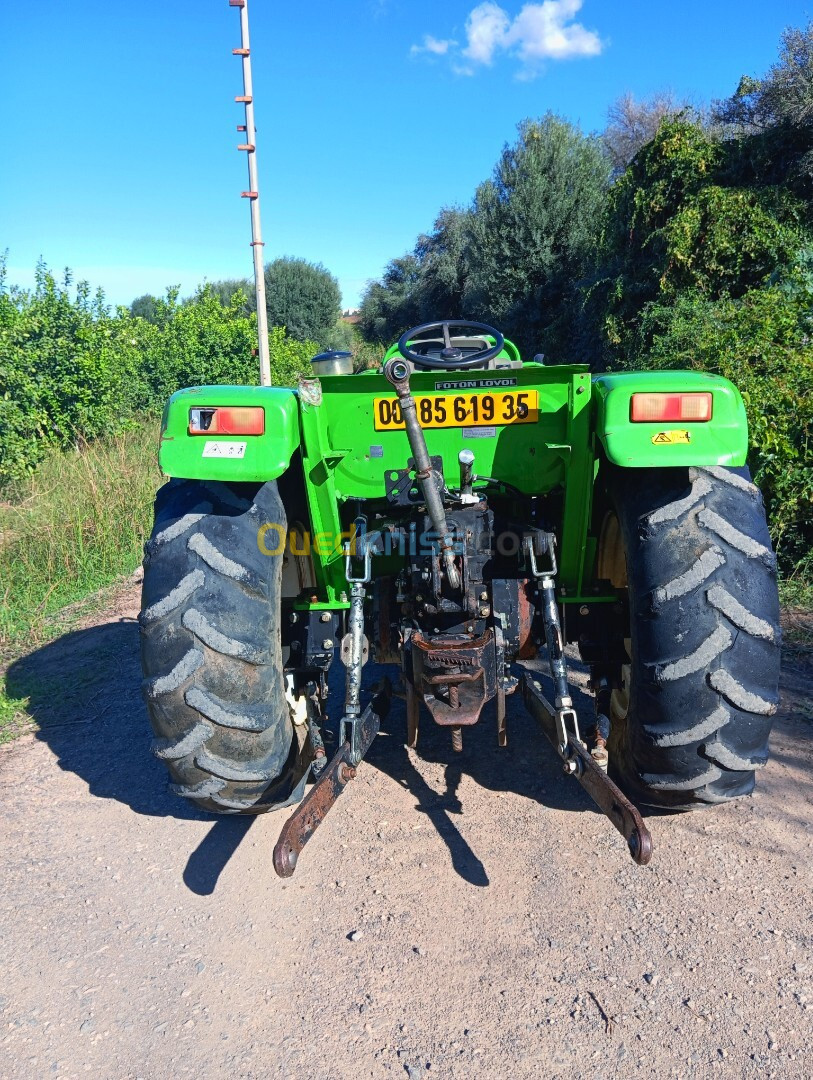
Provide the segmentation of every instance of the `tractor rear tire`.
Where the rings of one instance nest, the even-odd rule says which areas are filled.
[[[613,694],[609,751],[611,767],[623,789],[641,804],[683,810],[726,801],[752,793],[756,770],[767,762],[769,733],[779,700],[780,634],[776,569],[762,499],[746,468],[707,468],[615,471],[608,491],[614,510],[606,516],[599,548],[599,576],[629,590],[630,625],[624,689]]]
[[[155,737],[152,750],[168,767],[173,792],[210,812],[253,815],[300,800],[312,754],[304,728],[294,727],[286,698],[280,635],[280,585],[282,554],[262,554],[257,538],[262,525],[276,526],[264,549],[286,534],[286,515],[274,481],[262,485],[172,480],[156,494],[154,530],[145,550],[142,608],[140,617],[144,695]]]

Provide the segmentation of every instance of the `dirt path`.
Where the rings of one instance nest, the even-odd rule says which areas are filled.
[[[10,669],[11,691],[29,694],[41,731],[0,752],[0,1078],[296,1078],[416,1077],[469,1078],[749,1076],[809,1077],[813,1071],[813,820],[811,671],[798,660],[785,668],[783,706],[756,798],[700,813],[649,819],[657,850],[649,868],[636,868],[618,836],[575,784],[565,778],[518,701],[509,715],[510,747],[500,753],[488,719],[467,735],[463,757],[451,755],[447,734],[425,723],[418,754],[405,750],[400,702],[349,791],[306,850],[295,876],[284,884],[274,876],[269,858],[282,818],[211,820],[166,793],[164,768],[148,754],[149,729],[139,691],[135,587],[97,624],[69,634]]]

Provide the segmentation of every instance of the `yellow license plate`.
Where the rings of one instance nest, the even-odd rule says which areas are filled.
[[[423,428],[484,427],[538,422],[538,391],[531,390],[515,392],[450,394],[414,396],[418,417]],[[404,424],[400,404],[396,397],[374,398],[374,430],[404,430]]]

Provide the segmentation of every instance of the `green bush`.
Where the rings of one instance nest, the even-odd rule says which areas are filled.
[[[665,227],[666,269],[661,279],[661,292],[677,295],[683,289],[695,289],[709,296],[740,296],[773,278],[778,267],[791,265],[804,238],[797,223],[802,215],[796,200],[789,194],[772,189],[725,188],[718,185],[709,185],[683,204],[674,214]]]
[[[258,375],[256,318],[246,312],[245,294],[238,289],[225,306],[210,286],[201,287],[190,300],[180,303],[174,288],[162,299],[152,298],[147,319],[121,307],[112,313],[100,291],[93,295],[88,284],[79,282],[72,296],[68,272],[60,285],[43,264],[37,268],[35,289],[29,292],[6,286],[4,264],[0,262],[0,487],[31,473],[49,448],[69,448],[120,432],[146,417],[160,413],[166,398],[181,386],[224,383],[257,383]],[[320,349],[315,343],[290,340],[283,328],[275,327],[269,336],[273,382],[292,385],[300,375],[309,372],[309,358]]]
[[[737,300],[727,296],[713,301],[696,291],[683,292],[671,305],[651,304],[643,315],[641,333],[650,346],[627,366],[646,369],[659,368],[693,369],[717,373],[731,380],[741,390],[748,415],[750,447],[749,465],[765,496],[773,540],[783,568],[788,572],[808,558],[813,545],[813,351],[809,345],[813,331],[813,291],[804,275],[794,275],[788,282],[751,290]]]
[[[654,139],[642,149],[612,189],[607,205],[600,260],[586,303],[600,335],[603,361],[610,366],[635,369],[682,368],[714,372],[729,378],[742,392],[748,415],[751,471],[765,494],[771,531],[784,573],[809,573],[813,531],[813,349],[813,240],[806,224],[810,211],[788,186],[774,183],[775,175],[757,171],[743,143],[754,135],[720,142],[685,117],[663,121]]]

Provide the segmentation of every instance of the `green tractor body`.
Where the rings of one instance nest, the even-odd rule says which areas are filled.
[[[593,495],[602,467],[669,468],[693,466],[743,466],[746,460],[747,428],[744,407],[738,390],[724,378],[687,371],[592,375],[587,367],[526,363],[519,369],[488,372],[417,372],[410,381],[415,398],[432,403],[430,425],[443,410],[443,426],[425,426],[428,452],[442,459],[444,477],[456,477],[459,451],[468,448],[475,453],[475,473],[497,479],[528,497],[560,493],[562,518],[558,524],[559,578],[569,604],[594,590],[597,535],[590,535]],[[347,607],[340,597],[347,592],[342,537],[352,525],[357,500],[387,507],[386,475],[403,469],[411,453],[403,426],[392,422],[392,409],[398,402],[392,387],[378,371],[320,378],[320,395],[278,387],[197,387],[179,391],[170,398],[162,426],[159,464],[167,476],[234,483],[273,481],[288,471],[294,458],[307,501],[319,606]],[[712,415],[709,421],[632,422],[631,396],[644,393],[681,394],[712,393]],[[239,406],[262,408],[266,425],[262,435],[190,434],[190,412]],[[534,396],[527,420],[503,416],[517,400],[519,410]],[[212,444],[228,448],[216,457]]]
[[[379,369],[302,379],[298,387],[208,386],[180,390],[169,399],[162,422],[159,464],[171,481],[158,496],[155,533],[147,548],[143,625],[146,693],[160,756],[168,763],[178,792],[210,810],[253,813],[300,800],[311,765],[324,753],[317,714],[331,664],[341,656],[349,672],[368,658],[400,663],[407,697],[408,742],[416,743],[418,710],[423,706],[456,737],[496,698],[500,744],[505,743],[504,698],[518,687],[515,664],[543,647],[553,663],[560,639],[578,645],[597,692],[593,758],[632,796],[649,804],[677,808],[721,801],[751,791],[776,703],[778,636],[774,565],[759,495],[744,469],[748,442],[744,407],[738,390],[724,378],[686,371],[594,375],[584,366],[522,362],[514,346],[495,333],[451,338],[444,324],[445,341],[416,334],[388,350]],[[561,735],[570,701],[559,683],[554,717]],[[463,369],[460,359],[490,353],[486,362]],[[404,412],[413,409],[420,432],[408,432]],[[431,464],[421,470],[421,441]],[[346,368],[343,359],[314,368]],[[421,354],[438,365],[422,369]],[[577,728],[574,744],[589,745]]]

